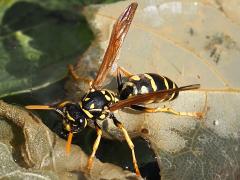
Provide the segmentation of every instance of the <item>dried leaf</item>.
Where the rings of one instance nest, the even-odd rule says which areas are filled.
[[[24,138],[20,145],[21,148],[14,146],[8,146],[4,143],[7,138],[3,142],[1,138],[0,147],[1,151],[0,157],[1,161],[0,177],[4,178],[9,177],[25,178],[30,177],[57,179],[76,179],[80,178],[91,179],[134,179],[136,178],[135,174],[124,170],[114,165],[106,163],[102,163],[96,159],[94,161],[94,165],[90,173],[91,174],[86,173],[86,165],[88,157],[78,146],[72,145],[71,155],[66,154],[65,149],[66,142],[48,129],[37,117],[23,109],[16,106],[9,105],[0,100],[0,117],[13,125],[17,126],[19,132],[11,132],[15,134],[21,132]],[[23,161],[14,162],[12,157],[11,148],[18,152],[20,157],[16,158]],[[10,136],[8,141],[16,141],[17,137]],[[5,127],[4,125],[0,127],[1,131]],[[19,164],[24,164],[24,168],[19,166]],[[12,130],[10,126],[9,131]]]

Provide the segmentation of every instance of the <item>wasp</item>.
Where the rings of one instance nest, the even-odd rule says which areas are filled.
[[[87,126],[89,121],[92,121],[95,127],[97,133],[97,137],[94,143],[92,152],[87,163],[87,169],[90,170],[93,164],[93,159],[100,143],[102,135],[102,129],[98,123],[108,118],[113,120],[113,122],[122,132],[131,150],[133,165],[137,176],[140,176],[140,172],[138,167],[134,149],[134,145],[124,126],[114,115],[114,111],[127,107],[146,112],[156,112],[161,111],[170,112],[181,115],[181,113],[176,112],[171,109],[161,108],[163,109],[154,109],[138,105],[159,101],[163,101],[172,100],[177,97],[180,91],[190,90],[199,88],[200,84],[195,84],[187,86],[178,87],[175,83],[166,77],[149,73],[137,75],[132,75],[121,67],[117,68],[117,72],[118,94],[108,89],[103,89],[102,85],[114,62],[127,33],[138,5],[137,3],[131,3],[124,11],[117,20],[113,27],[112,33],[110,39],[107,49],[104,55],[103,60],[95,79],[90,82],[90,90],[84,95],[79,102],[65,101],[55,106],[41,105],[29,105],[25,107],[28,109],[49,110],[53,110],[61,115],[63,120],[63,128],[69,132],[66,147],[66,152],[69,153],[73,136],[74,134],[79,132]],[[82,78],[75,74],[72,66],[69,66],[70,73],[74,79]],[[127,77],[127,81],[123,82],[122,73],[124,73]]]

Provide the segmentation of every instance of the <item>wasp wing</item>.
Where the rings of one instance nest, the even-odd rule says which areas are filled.
[[[193,84],[193,85],[178,87],[180,88],[175,88],[167,90],[165,90],[149,93],[146,94],[133,96],[129,98],[124,100],[120,100],[120,101],[116,103],[111,105],[109,108],[110,111],[115,111],[122,108],[126,107],[130,107],[131,105],[148,102],[150,100],[162,100],[168,97],[170,93],[176,92],[190,90],[196,89],[200,88],[200,84]]]
[[[121,46],[127,33],[138,5],[137,3],[131,3],[120,16],[114,25],[108,47],[103,58],[103,60],[96,77],[92,84],[92,87],[96,88],[100,88],[101,85],[104,81],[107,75],[115,60]]]

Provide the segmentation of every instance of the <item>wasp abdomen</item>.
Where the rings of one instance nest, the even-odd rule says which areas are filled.
[[[122,84],[122,87],[120,91],[120,99],[127,99],[128,97],[140,94],[144,94],[148,93],[153,92],[170,89],[175,88],[177,88],[177,86],[173,81],[168,78],[167,77],[152,73],[145,73],[143,74],[134,75],[130,77],[129,77],[127,81]],[[178,96],[178,92],[172,92],[174,93],[170,93],[163,101],[169,101],[174,99]],[[147,102],[149,103],[153,102],[151,101],[152,102]]]

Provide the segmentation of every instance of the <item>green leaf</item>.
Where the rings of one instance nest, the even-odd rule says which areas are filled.
[[[0,20],[1,24],[0,29],[0,97],[29,91],[47,86],[63,78],[66,74],[67,70],[66,66],[71,63],[90,45],[93,35],[84,18],[77,12],[66,10],[53,10],[53,4],[51,4],[51,10],[32,2],[4,1],[0,3],[0,11],[1,9]],[[56,1],[55,7],[59,7],[61,2]]]

